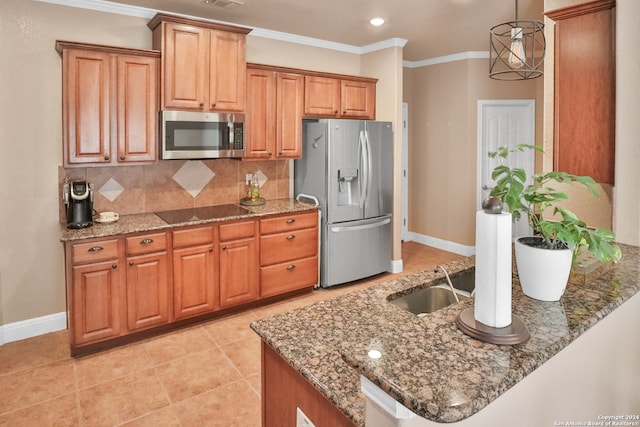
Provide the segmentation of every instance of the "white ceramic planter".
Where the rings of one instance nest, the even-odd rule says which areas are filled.
[[[524,294],[535,299],[545,301],[558,301],[564,293],[570,274],[572,263],[572,249],[559,249],[555,250],[539,248],[522,243],[522,240],[531,239],[540,239],[535,237],[522,237],[515,240],[515,250],[518,275]]]

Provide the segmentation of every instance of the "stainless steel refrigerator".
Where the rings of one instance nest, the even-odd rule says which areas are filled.
[[[320,248],[320,285],[324,288],[378,274],[391,269],[391,223],[392,203],[393,131],[391,122],[355,120],[324,119],[315,121],[303,121],[303,147],[302,158],[294,162],[294,184],[296,196],[316,198],[320,205],[321,241]]]

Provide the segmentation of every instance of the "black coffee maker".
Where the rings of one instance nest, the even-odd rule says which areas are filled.
[[[66,207],[67,228],[74,229],[86,228],[93,225],[93,184],[83,181],[74,181],[65,184],[63,189],[64,195],[63,195]]]

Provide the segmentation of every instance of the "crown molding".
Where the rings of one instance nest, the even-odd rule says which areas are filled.
[[[328,49],[359,55],[392,47],[402,47],[407,43],[406,39],[394,38],[362,47],[339,43],[287,33],[260,28],[252,28],[250,36],[259,37]],[[128,5],[102,0],[34,0],[41,2],[118,14],[143,18],[151,19],[158,13],[165,13],[187,17],[187,18],[204,20],[217,23],[249,28],[249,27],[229,22],[208,19],[200,17],[173,13],[155,9]]]
[[[464,60],[475,59],[489,59],[489,51],[469,51],[448,55],[417,61],[403,61],[403,66],[406,68],[416,68],[440,64]]]

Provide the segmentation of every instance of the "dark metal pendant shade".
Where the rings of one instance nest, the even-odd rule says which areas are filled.
[[[496,25],[490,29],[490,65],[489,76],[494,79],[501,80],[521,80],[537,78],[543,75],[543,63],[546,46],[543,23],[535,20],[518,20],[518,5],[516,0],[516,20]]]

